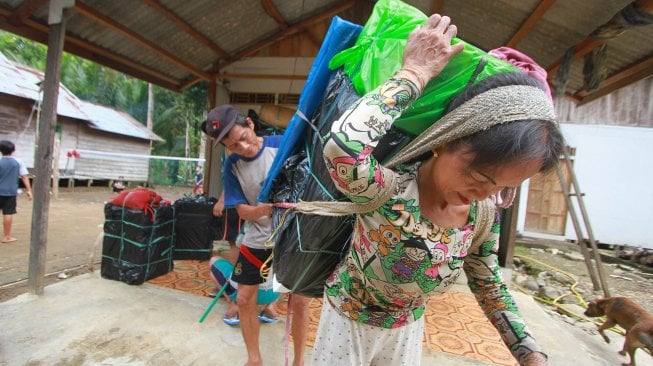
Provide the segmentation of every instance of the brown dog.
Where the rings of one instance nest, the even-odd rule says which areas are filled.
[[[623,348],[619,353],[622,355],[629,354],[630,358],[630,363],[624,363],[623,366],[635,366],[635,361],[634,354],[637,348],[647,348],[649,352],[653,352],[653,316],[640,306],[628,298],[622,297],[610,297],[608,298],[598,299],[589,303],[587,309],[584,314],[591,317],[606,316],[606,321],[598,327],[599,332],[608,343],[610,342],[608,337],[605,335],[604,330],[612,327],[616,324],[624,328],[626,332],[625,341]]]

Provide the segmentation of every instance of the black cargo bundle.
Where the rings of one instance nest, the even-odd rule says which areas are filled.
[[[322,297],[326,279],[346,254],[349,248],[354,218],[353,215],[333,217],[329,216],[307,215],[291,210],[274,207],[272,214],[272,225],[276,230],[273,261],[274,272],[278,281],[294,293],[310,297]],[[334,72],[313,120],[314,130],[308,130],[304,143],[299,152],[286,160],[271,192],[271,201],[277,203],[281,202],[316,201],[346,201],[344,195],[337,190],[326,167],[322,153],[322,137],[328,133],[334,120],[343,114],[346,108],[358,99],[350,80],[340,72]]]
[[[172,254],[174,243],[175,219],[174,208],[170,206],[163,206],[147,211],[127,208],[110,204],[106,204],[104,209],[105,213],[104,236],[102,255],[101,276],[105,278],[121,281],[130,284],[141,284],[150,279],[170,272],[173,268],[173,261]]]
[[[213,241],[222,237],[221,229],[222,227],[221,220],[213,215],[213,207],[217,201],[215,198],[207,198],[200,196],[195,198],[189,197],[184,197],[174,202],[176,219],[175,232],[175,245],[173,253],[173,259],[189,259],[206,260],[210,259],[213,247]]]

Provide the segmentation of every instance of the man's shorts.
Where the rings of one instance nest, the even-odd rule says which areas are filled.
[[[223,223],[223,235],[222,239],[231,242],[235,242],[238,235],[241,231],[242,227],[242,221],[239,216],[235,208],[226,208],[223,215],[222,219]]]
[[[2,211],[3,215],[12,215],[17,213],[16,206],[17,208],[17,203],[16,196],[0,196],[0,208]]]
[[[260,268],[249,260],[242,252],[245,244],[241,244],[241,249],[234,268],[232,279],[239,284],[250,285],[256,285],[266,282],[265,278],[261,277]],[[272,249],[256,249],[248,247],[249,252],[262,263],[266,262],[273,252]],[[267,264],[271,266],[271,263]]]

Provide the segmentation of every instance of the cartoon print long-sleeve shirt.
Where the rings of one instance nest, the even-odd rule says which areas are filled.
[[[515,357],[520,360],[532,351],[540,351],[528,330],[502,279],[497,259],[499,223],[496,215],[490,234],[481,245],[471,246],[474,235],[477,203],[472,201],[468,223],[464,227],[450,228],[440,227],[421,215],[417,181],[419,163],[398,166],[393,170],[383,167],[371,154],[384,133],[418,95],[415,85],[405,80],[391,79],[357,101],[333,125],[325,143],[324,156],[330,174],[337,187],[354,202],[367,202],[375,198],[388,182],[389,175],[394,175],[396,186],[392,198],[374,211],[357,215],[349,253],[327,280],[326,293],[328,301],[342,314],[361,323],[386,328],[401,327],[422,317],[431,293],[444,291],[454,283],[464,269],[467,275],[470,287],[489,319],[497,329]]]

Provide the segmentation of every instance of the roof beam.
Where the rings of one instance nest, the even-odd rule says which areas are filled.
[[[151,7],[158,12],[166,17],[174,23],[181,29],[193,37],[206,46],[222,58],[227,59],[229,58],[229,54],[204,35],[196,30],[183,19],[160,3],[156,0],[143,0],[145,4]]]
[[[48,3],[48,0],[27,0],[22,3],[13,13],[7,20],[14,26],[19,26],[24,23],[24,21],[30,17],[32,13]]]
[[[110,51],[73,36],[66,35],[63,49],[67,52],[98,63],[132,76],[158,85],[165,88],[175,91],[180,91],[180,84],[177,80],[121,56],[115,54]],[[47,43],[49,28],[48,26],[27,18],[20,27],[14,26],[8,22],[8,19],[13,13],[9,10],[0,6],[0,28],[20,36],[42,43]]]
[[[292,75],[270,74],[253,74],[231,73],[224,73],[222,74],[216,74],[216,79],[258,79],[281,80],[306,80],[309,75]]]
[[[308,26],[307,29],[306,27],[302,33],[302,35],[304,35],[319,51],[320,45],[321,47],[321,42],[314,34]]]
[[[260,50],[295,34],[317,22],[333,16],[354,6],[358,1],[347,1],[345,0],[321,13],[315,15],[293,25],[289,25],[289,27],[262,41],[241,51],[233,56],[228,60],[220,64],[216,65],[209,70],[215,78],[220,76],[219,71],[231,64],[243,58],[254,54]],[[200,78],[193,78],[181,86],[182,91],[198,82]]]
[[[299,32],[303,29],[310,26],[315,23],[335,15],[352,7],[357,1],[344,1],[339,4],[319,14],[313,16],[294,24],[270,37],[259,42],[237,53],[230,59],[223,63],[216,65],[209,72],[217,72],[231,64],[245,57],[250,56],[262,49],[291,36]]]
[[[609,39],[595,39],[592,35],[598,30],[612,22],[612,18],[611,20],[597,28],[593,33],[588,36],[582,41],[575,46],[575,50],[571,60],[574,61],[586,55],[596,48],[611,40]],[[633,2],[635,7],[646,12],[651,12],[653,9],[653,0],[637,0]],[[565,56],[564,54],[546,68],[548,74],[552,75],[556,72]]]
[[[272,0],[261,0],[262,5],[269,16],[274,19],[281,31],[288,29],[289,25],[286,21],[283,16],[278,9],[273,3]],[[310,42],[318,48],[321,43],[314,35],[314,34],[310,32],[310,28],[306,27],[303,33],[307,38]]]
[[[625,86],[653,75],[653,55],[649,55],[648,57],[635,63],[630,66],[615,73],[607,78],[602,84],[600,89],[591,93],[585,90],[578,91],[573,96],[580,100],[579,105],[585,104],[606,95],[611,93],[616,90]]]
[[[430,13],[435,14],[442,14],[442,12],[444,5],[444,0],[434,0],[433,3],[432,12]],[[429,15],[431,14],[427,14],[427,16]]]
[[[273,4],[272,0],[261,0],[261,3],[267,14],[275,20],[281,30],[288,28],[289,26],[283,16],[279,11],[277,7]]]
[[[589,37],[577,44],[574,52],[571,58],[571,62],[577,60],[581,58],[605,42],[605,40],[595,40]],[[564,58],[564,54],[546,68],[548,75],[554,75],[561,63]]]
[[[635,6],[635,7],[642,10],[646,12],[650,12],[653,11],[653,1],[649,0],[636,0],[635,2],[634,0]]]
[[[171,62],[178,66],[203,79],[207,80],[211,79],[211,75],[179,58],[170,52],[152,43],[146,39],[135,33],[125,26],[102,14],[85,4],[80,2],[76,2],[74,8],[77,12],[93,21],[103,25],[114,31],[123,35],[138,44],[161,56]]]
[[[512,37],[506,45],[508,47],[515,48],[517,44],[521,41],[542,17],[555,2],[557,0],[542,0],[535,10],[531,14],[524,22],[517,31]]]

